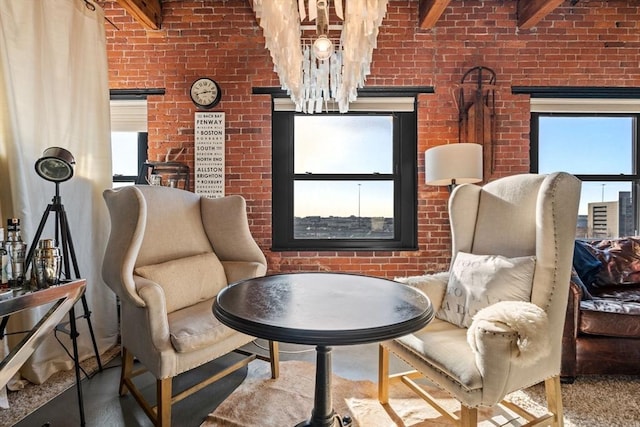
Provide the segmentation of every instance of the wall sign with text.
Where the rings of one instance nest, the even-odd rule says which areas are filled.
[[[225,189],[225,112],[196,112],[194,129],[195,139],[195,169],[194,173],[195,181],[195,193],[205,197],[214,198],[223,197]]]

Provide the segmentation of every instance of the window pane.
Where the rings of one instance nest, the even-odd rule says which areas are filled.
[[[294,173],[299,174],[309,173],[340,174],[369,174],[373,173],[390,174],[393,170],[393,117],[376,115],[364,116],[307,116],[295,115],[294,144]]]
[[[133,182],[113,182],[112,184],[112,188],[114,189],[123,187],[128,186],[135,185],[135,182],[131,181]]]
[[[635,235],[632,197],[631,182],[582,182],[582,188],[576,238],[594,238],[598,239],[609,238],[615,238],[624,236]]]
[[[579,117],[539,116],[539,146],[538,159],[539,163],[538,172],[547,173],[558,171],[564,171],[575,174],[634,174],[632,162],[633,156],[633,141],[634,117],[608,117],[586,116]]]
[[[113,175],[138,176],[138,132],[111,132],[112,154],[112,159]]]
[[[392,181],[294,181],[294,239],[394,239],[393,206],[394,194]]]

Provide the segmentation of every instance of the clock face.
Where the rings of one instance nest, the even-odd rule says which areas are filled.
[[[198,107],[207,108],[211,108],[218,104],[221,98],[221,93],[220,88],[216,82],[209,78],[199,78],[191,85],[190,94],[192,100]]]

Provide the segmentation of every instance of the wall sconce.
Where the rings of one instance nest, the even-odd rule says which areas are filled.
[[[483,153],[481,145],[473,143],[457,143],[438,146],[426,150],[425,155],[425,178],[426,184],[440,186],[447,185],[451,192],[457,184],[470,183],[476,183],[482,181],[483,177]]]

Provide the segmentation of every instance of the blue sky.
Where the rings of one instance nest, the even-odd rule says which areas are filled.
[[[315,173],[334,173],[343,172],[369,174],[377,172],[383,174],[392,173],[393,163],[392,144],[393,120],[391,116],[340,116],[298,115],[295,120],[295,136],[294,170],[296,174]],[[297,181],[294,190],[294,216],[303,217],[313,215],[332,216],[393,217],[393,184],[389,181]]]
[[[128,175],[138,175],[137,132],[111,132],[112,153],[119,153],[113,156],[113,174]]]
[[[547,173],[557,171],[564,171],[575,174],[632,174],[632,162],[633,120],[628,117],[571,117],[553,116],[555,117],[540,117],[540,131],[539,140],[545,142],[539,146],[539,173]],[[582,186],[581,200],[579,213],[587,215],[588,202],[617,201],[619,191],[631,191],[630,183],[626,182],[584,182]]]
[[[347,170],[352,173],[390,173],[392,169],[392,118],[388,116],[296,116],[296,132],[295,173],[333,173]],[[585,118],[554,116],[540,118],[540,141],[545,141],[539,148],[540,173],[564,171],[576,174],[632,174],[632,147],[633,123],[630,118],[612,117]],[[364,181],[322,182],[302,181],[295,186],[295,216],[319,215],[324,216],[393,216],[393,188],[389,181]],[[121,133],[113,132],[112,137],[113,151],[121,154],[113,159],[114,174],[137,175],[137,137],[135,133]],[[619,191],[630,191],[630,184],[626,182],[584,182],[579,213],[587,215],[587,203],[599,201],[617,201]]]

